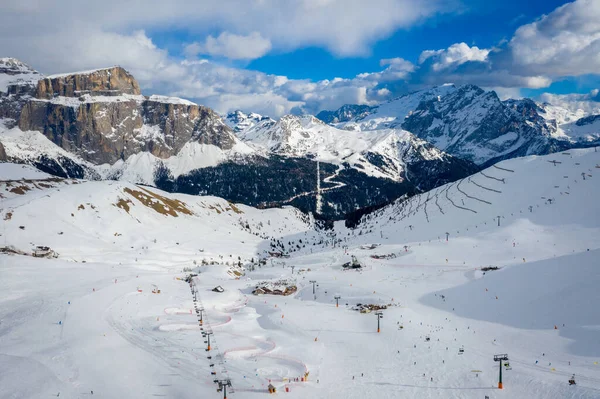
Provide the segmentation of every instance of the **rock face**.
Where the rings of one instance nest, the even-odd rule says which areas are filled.
[[[60,147],[94,164],[113,164],[140,152],[148,152],[160,158],[167,158],[176,154],[189,142],[214,145],[224,150],[231,149],[235,143],[235,136],[215,112],[210,109],[181,99],[158,96],[142,97],[137,81],[124,68],[115,67],[86,72],[52,76],[38,80],[35,96],[23,104],[11,103],[12,110],[10,115],[17,116],[20,129],[39,131]]]
[[[7,155],[4,147],[2,143],[0,141],[0,162],[6,162],[7,160]]]
[[[94,97],[86,96],[66,102],[35,100],[30,101],[23,107],[18,126],[23,130],[34,130],[42,132],[46,137],[67,151],[74,153],[93,164],[114,163],[140,152],[149,152],[160,158],[167,158],[177,154],[186,143],[193,141],[203,144],[211,144],[224,149],[230,149],[235,143],[235,139],[230,129],[223,123],[218,115],[208,108],[185,102],[171,104],[168,99],[151,100],[141,96],[123,96],[111,97],[111,101],[95,101]]]
[[[377,108],[366,105],[346,104],[341,107],[335,111],[322,111],[317,114],[316,117],[324,122],[329,124],[333,124],[355,120],[361,120],[367,116]]]
[[[5,119],[4,124],[8,127],[13,127],[19,119],[20,111],[23,106],[29,98],[35,94],[37,81],[41,78],[40,74],[29,66],[14,58],[0,58],[0,118]]]
[[[136,80],[124,69],[119,66],[91,71],[69,74],[54,75],[41,79],[38,83],[36,93],[36,97],[40,99],[49,99],[56,96],[77,97],[84,94],[101,95],[119,95],[124,94],[139,95],[141,94],[139,86]]]
[[[494,163],[502,159],[534,154],[545,154],[552,151],[550,141],[551,127],[546,124],[544,119],[537,114],[533,101],[521,101],[504,104],[493,91],[487,92],[476,86],[466,85],[460,87],[455,91],[443,97],[421,102],[415,111],[406,118],[402,127],[450,154],[466,159],[481,165]]]

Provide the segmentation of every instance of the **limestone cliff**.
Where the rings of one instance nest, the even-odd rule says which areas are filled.
[[[149,152],[158,157],[165,158],[176,155],[187,142],[194,141],[204,144],[211,144],[224,149],[231,149],[235,143],[233,133],[211,109],[188,102],[156,96],[148,98],[143,96],[123,95],[101,99],[88,95],[77,98],[57,98],[50,100],[33,99],[25,104],[20,114],[19,127],[23,130],[34,130],[42,132],[46,137],[67,151],[74,153],[95,164],[114,163],[142,151]]]
[[[15,93],[0,98],[0,118],[9,118],[17,121],[21,130],[32,130],[40,132],[57,145],[95,164],[112,164],[140,152],[149,152],[158,157],[165,158],[175,155],[190,141],[214,145],[225,150],[231,149],[236,142],[235,136],[216,113],[210,109],[182,99],[159,96],[141,96],[139,85],[133,76],[120,66],[97,70],[44,77],[38,75],[36,81],[29,85],[29,91],[9,86]],[[12,62],[6,70],[12,73],[15,68]],[[11,123],[9,119],[5,124],[10,127]],[[17,96],[17,90],[23,91]]]
[[[141,94],[139,85],[132,75],[123,68],[117,66],[113,67],[84,72],[56,75],[49,76],[38,81],[36,97],[40,99],[49,99],[56,96],[74,97],[78,97],[84,94],[99,95],[117,95],[126,94],[139,95]]]

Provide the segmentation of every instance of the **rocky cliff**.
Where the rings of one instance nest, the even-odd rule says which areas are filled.
[[[35,94],[37,81],[43,76],[26,64],[14,58],[0,58],[0,119],[5,119],[4,124],[9,127],[14,126],[19,118],[21,109],[28,99]]]
[[[94,164],[112,164],[140,152],[148,152],[160,158],[167,158],[176,154],[189,142],[214,145],[225,150],[232,148],[236,141],[233,133],[211,109],[181,99],[158,96],[142,97],[137,81],[120,66],[106,69],[76,74],[57,75],[39,80],[35,95],[21,107],[18,125],[23,131],[33,130],[40,132],[57,145]]]
[[[6,162],[7,160],[7,155],[4,147],[2,143],[0,141],[0,162]]]
[[[112,67],[110,68],[101,69],[90,71],[48,76],[38,81],[36,93],[36,97],[40,99],[48,99],[56,96],[77,97],[83,94],[114,95],[130,94],[135,95],[141,95],[140,88],[134,77],[121,67]]]

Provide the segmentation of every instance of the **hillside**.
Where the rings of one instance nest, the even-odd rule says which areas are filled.
[[[10,294],[0,298],[0,396],[75,396],[93,393],[102,397],[219,397],[212,380],[229,377],[231,398],[263,398],[270,382],[286,397],[370,397],[375,389],[381,397],[472,398],[507,396],[513,398],[595,398],[600,387],[597,370],[600,359],[594,303],[598,301],[600,237],[597,174],[600,157],[593,149],[504,161],[473,176],[393,204],[365,217],[357,229],[348,229],[339,221],[332,230],[315,229],[313,220],[292,208],[259,210],[215,198],[169,194],[156,189],[119,182],[58,179],[22,165],[0,164],[3,228],[1,242],[17,254],[0,254],[0,289]],[[292,283],[297,289],[291,296],[251,295],[256,286],[275,286]],[[379,334],[375,315],[354,310],[359,304],[386,305]],[[507,353],[509,360],[503,371],[504,390],[497,390],[498,366],[492,356]],[[58,252],[56,259],[27,257],[38,244]],[[341,270],[354,254],[364,267],[359,271]],[[184,267],[199,273],[190,286],[182,280]],[[240,278],[232,264],[241,262],[246,274]],[[207,354],[202,332],[210,334],[211,350]],[[193,310],[203,309],[202,327]],[[576,387],[566,382],[575,373]],[[162,293],[150,293],[155,285]],[[220,285],[225,292],[211,291]]]

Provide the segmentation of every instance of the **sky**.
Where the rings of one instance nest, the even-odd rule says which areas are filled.
[[[46,75],[119,65],[130,71],[138,80],[145,94],[159,94],[182,97],[213,108],[220,114],[239,109],[277,117],[289,113],[317,113],[322,110],[333,110],[345,104],[376,104],[415,90],[446,83],[475,84],[498,93],[501,98],[526,96],[567,106],[600,100],[600,0],[501,0],[104,0],[100,2],[81,2],[77,0],[3,0],[0,6],[0,57],[16,57]]]

